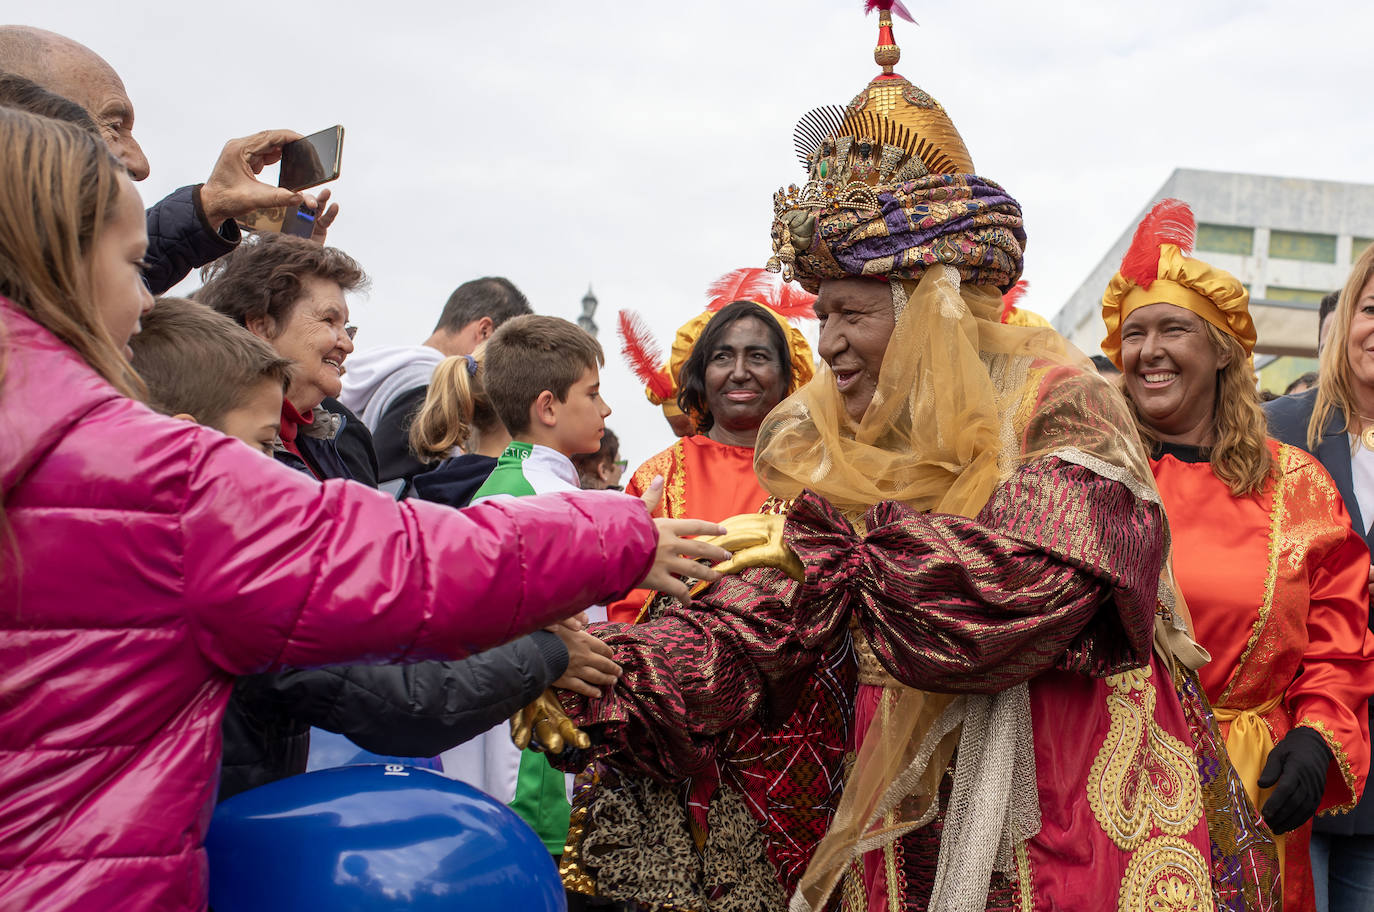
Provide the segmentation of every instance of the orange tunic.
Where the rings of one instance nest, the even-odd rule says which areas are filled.
[[[757,512],[769,496],[759,483],[753,467],[754,448],[721,444],[703,434],[679,439],[670,447],[652,457],[637,469],[625,487],[625,492],[639,497],[648,489],[655,476],[662,475],[665,482],[663,499],[653,516],[670,518],[690,518],[719,521],[735,515]],[[608,619],[612,621],[635,622],[653,594],[647,590],[633,590],[627,597],[608,606]]]
[[[1213,656],[1198,674],[1226,735],[1239,712],[1255,713],[1275,744],[1296,724],[1316,729],[1331,749],[1339,775],[1329,775],[1319,810],[1339,813],[1351,810],[1363,789],[1370,761],[1367,702],[1374,686],[1367,649],[1369,550],[1355,532],[1333,482],[1317,461],[1299,449],[1270,440],[1280,472],[1258,495],[1235,498],[1206,462],[1189,462],[1168,453],[1151,463],[1171,527],[1174,572],[1192,614],[1197,639]],[[1312,885],[1307,856],[1310,822],[1287,836],[1284,897],[1287,908],[1311,908]]]

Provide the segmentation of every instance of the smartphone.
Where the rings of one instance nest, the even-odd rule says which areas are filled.
[[[255,232],[279,232],[309,239],[313,234],[316,212],[302,203],[295,207],[276,207],[269,209],[259,209],[235,219],[242,229]]]
[[[307,239],[312,237],[315,223],[316,211],[302,204],[294,209],[289,209],[280,232]]]
[[[283,145],[278,186],[295,191],[303,190],[338,179],[340,172],[344,127],[337,125]]]

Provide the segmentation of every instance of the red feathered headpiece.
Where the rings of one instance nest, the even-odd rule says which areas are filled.
[[[737,300],[755,301],[787,319],[815,319],[814,304],[816,297],[790,282],[781,282],[777,275],[760,268],[740,268],[724,275],[710,284],[707,289],[707,311],[715,312]]]
[[[1000,321],[1005,324],[1016,310],[1019,302],[1028,290],[1029,284],[1027,280],[1022,279],[1004,294],[1002,298],[1003,304]]]
[[[675,395],[673,380],[664,366],[663,356],[642,317],[631,310],[621,310],[618,315],[618,332],[622,342],[622,353],[634,373],[652,394],[662,401],[671,400]]]
[[[1196,228],[1195,216],[1186,202],[1170,198],[1158,202],[1140,223],[1122,260],[1120,274],[1143,289],[1147,290],[1158,277],[1161,244],[1173,244],[1185,255],[1191,252],[1195,240]]]
[[[899,0],[865,0],[864,9],[866,14],[874,10],[889,11],[909,22],[915,23],[914,19]]]

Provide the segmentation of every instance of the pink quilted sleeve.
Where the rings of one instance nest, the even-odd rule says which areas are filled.
[[[582,492],[488,502],[461,511],[423,502],[398,502],[365,486],[337,479],[319,484],[219,434],[196,432],[181,525],[186,603],[198,646],[213,663],[237,675],[274,667],[457,658],[503,643],[588,607],[620,597],[648,572],[657,533],[640,500],[609,492]]]

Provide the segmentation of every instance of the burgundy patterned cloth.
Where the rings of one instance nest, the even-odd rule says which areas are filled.
[[[1043,458],[1023,468],[997,489],[976,520],[940,514],[917,514],[891,501],[872,508],[863,519],[868,534],[860,537],[836,511],[815,497],[799,498],[788,517],[788,541],[807,567],[806,580],[794,600],[827,613],[854,613],[877,657],[894,678],[912,687],[939,692],[998,692],[1052,667],[1102,677],[1144,664],[1150,649],[1166,528],[1158,507],[1138,499],[1126,486],[1055,458]]]
[[[806,492],[789,511],[785,536],[806,565],[806,581],[799,585],[775,569],[753,569],[715,584],[688,608],[672,605],[651,623],[598,627],[624,674],[599,700],[561,691],[565,710],[593,739],[593,748],[553,759],[563,769],[578,770],[595,757],[626,775],[644,775],[667,784],[715,780],[741,791],[765,832],[769,856],[790,891],[826,826],[838,796],[856,681],[847,632],[851,618],[860,624],[887,670],[904,683],[930,690],[996,692],[1053,668],[1101,677],[1141,665],[1148,659],[1165,529],[1158,507],[1138,500],[1126,487],[1071,463],[1046,457],[1025,467],[998,488],[978,519],[920,514],[889,502],[868,511],[862,536],[821,498]],[[786,811],[807,801],[817,804],[808,815]]]

